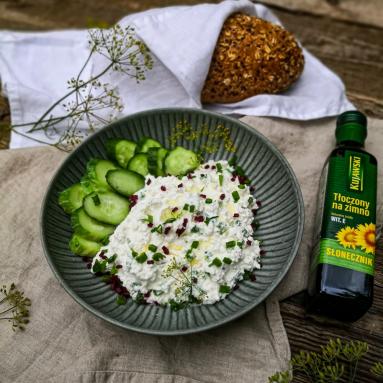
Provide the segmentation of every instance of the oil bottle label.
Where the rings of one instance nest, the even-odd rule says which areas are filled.
[[[353,151],[345,151],[345,155],[331,157],[329,161],[323,215],[319,245],[317,249],[317,263],[325,263],[359,271],[370,275],[374,275],[376,196],[376,183],[377,165],[370,163],[370,155]]]

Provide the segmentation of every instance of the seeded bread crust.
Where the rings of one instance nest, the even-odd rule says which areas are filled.
[[[291,84],[295,82],[303,71],[304,63],[304,58],[300,47],[292,34],[281,27],[259,18],[241,13],[237,13],[232,15],[225,21],[216,45],[208,74],[201,95],[202,103],[230,103],[237,102],[252,96],[263,93],[273,94],[286,90]]]

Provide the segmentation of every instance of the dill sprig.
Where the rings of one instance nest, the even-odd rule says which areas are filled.
[[[355,382],[359,363],[368,351],[368,343],[359,341],[342,341],[339,339],[331,339],[326,345],[322,346],[320,352],[315,352],[301,351],[293,356],[290,362],[290,370],[279,372],[269,378],[269,383],[288,383],[292,381],[292,372],[297,372],[304,375],[308,382],[317,383],[333,383],[343,381],[347,377],[349,383]],[[383,375],[383,363],[380,367],[378,362],[371,371],[375,373],[380,371]]]
[[[153,61],[149,49],[143,42],[136,38],[134,28],[128,26],[123,28],[118,24],[109,29],[94,28],[89,30],[89,55],[77,76],[72,78],[67,82],[68,92],[45,111],[37,121],[11,126],[12,131],[37,142],[50,145],[65,151],[70,151],[89,135],[102,126],[114,120],[123,109],[117,87],[112,87],[109,83],[100,81],[107,73],[114,72],[133,78],[138,82],[145,80],[145,72],[153,68]],[[87,79],[82,79],[83,71],[91,64],[91,59],[95,54],[103,56],[106,60],[106,64],[98,73]],[[55,142],[45,141],[32,136],[31,132],[43,131],[47,139],[58,138]],[[54,117],[52,113],[58,107],[64,108],[66,112],[61,116]],[[30,127],[27,132],[19,131],[24,127]]]
[[[25,297],[23,292],[17,289],[13,282],[8,289],[4,284],[0,290],[0,320],[6,320],[12,324],[12,328],[15,332],[16,329],[23,330],[25,329],[25,325],[29,322],[29,307],[31,306],[31,302],[29,298]]]

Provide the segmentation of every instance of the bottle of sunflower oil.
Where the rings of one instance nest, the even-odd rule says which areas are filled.
[[[308,311],[314,312],[342,320],[351,321],[357,320],[368,310],[372,303],[373,292],[375,242],[376,198],[377,176],[377,159],[363,149],[365,140],[367,136],[367,119],[363,114],[357,111],[348,111],[338,117],[335,135],[337,146],[330,154],[323,169],[318,198],[318,206],[313,245],[313,260],[310,278],[308,306]]]

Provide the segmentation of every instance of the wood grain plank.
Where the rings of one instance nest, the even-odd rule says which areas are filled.
[[[324,15],[329,17],[354,23],[362,23],[374,26],[383,27],[383,9],[381,0],[307,0],[260,0],[259,2],[269,5],[276,6],[298,12],[305,12],[316,15]]]

